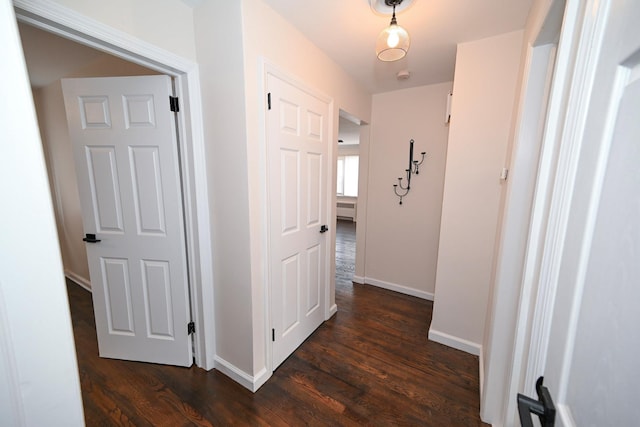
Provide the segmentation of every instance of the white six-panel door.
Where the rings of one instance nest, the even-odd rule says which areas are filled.
[[[270,272],[273,332],[272,363],[273,370],[284,361],[324,320],[325,304],[325,290],[329,287],[326,271],[326,252],[329,233],[321,233],[321,227],[327,224],[327,200],[330,195],[327,183],[329,135],[329,103],[273,74],[267,72],[267,84],[271,105],[267,113],[267,136],[270,218]]]
[[[187,325],[190,319],[184,231],[175,118],[169,107],[169,97],[172,92],[171,79],[167,76],[68,79],[62,80],[69,132],[73,146],[85,233],[94,234],[97,242],[86,242],[100,356],[113,358],[187,366],[192,364],[191,340],[187,332]]]

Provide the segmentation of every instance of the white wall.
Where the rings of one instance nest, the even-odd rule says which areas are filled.
[[[44,148],[59,237],[65,275],[89,288],[90,281],[85,244],[82,240],[84,232],[71,143],[68,132],[61,84],[58,80],[45,87],[33,89],[39,127]],[[157,74],[158,73],[108,55],[104,55],[65,77],[95,77],[145,75]]]
[[[452,115],[447,156],[439,252],[438,257],[433,319],[430,327],[429,338],[479,355],[483,337],[500,203],[501,187],[500,172],[505,165],[520,63],[523,32],[519,31],[458,45],[453,93]]]
[[[47,425],[82,426],[84,421],[78,372],[66,291],[42,147],[39,136],[35,112],[11,2],[2,0],[0,4],[0,37],[3,47],[3,57],[0,63],[0,73],[9,83],[3,89],[3,94],[13,101],[0,104],[0,199],[4,202],[0,211],[0,319],[0,423],[4,426],[38,426]]]
[[[354,280],[433,300],[435,283],[447,142],[449,128],[444,122],[448,94],[453,84],[448,82],[373,95],[372,119],[368,166],[367,217],[366,223],[357,226],[366,226],[366,244],[363,270],[358,264],[356,271],[363,271],[365,277],[356,277]],[[418,175],[413,175],[411,190],[401,205],[393,190],[399,176],[406,177],[405,170],[408,166],[409,142],[414,139],[414,159],[420,160],[420,153],[425,151],[427,155]]]

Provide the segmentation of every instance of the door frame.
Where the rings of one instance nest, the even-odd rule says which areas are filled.
[[[574,185],[580,156],[580,150],[593,79],[597,65],[597,49],[603,17],[596,15],[593,1],[585,3],[578,0],[566,0],[563,10],[553,9],[562,1],[553,0],[548,3],[547,15],[562,12],[561,27],[553,79],[549,100],[540,160],[538,171],[522,278],[517,313],[514,346],[505,395],[501,396],[506,403],[505,411],[498,425],[512,425],[517,423],[517,411],[515,395],[519,392],[535,397],[535,381],[544,372],[551,334],[551,324],[559,292],[558,286],[569,216],[575,189]],[[572,319],[569,330],[574,325],[577,314],[576,306],[566,307]],[[563,408],[558,407],[559,416],[566,421]],[[538,28],[538,37],[544,37],[545,28]],[[576,331],[564,330],[559,332],[567,336]],[[552,381],[563,383],[567,378],[557,378]],[[579,289],[574,289],[573,297],[579,294]]]
[[[495,425],[517,425],[516,394],[520,392],[535,397],[535,381],[544,372],[551,334],[551,323],[558,296],[558,284],[569,214],[575,190],[574,184],[578,164],[592,81],[597,65],[597,47],[602,18],[595,13],[594,2],[582,2],[578,0],[551,0],[544,2],[540,1],[539,20],[531,26],[529,38],[534,43],[528,46],[527,59],[531,59],[535,50],[557,40],[557,53],[549,95],[540,155],[524,256],[518,284],[509,281],[493,291],[495,296],[509,287],[516,286],[517,305],[513,335],[508,337],[511,353],[506,360],[508,372],[494,374],[505,379],[503,383],[483,391],[485,395],[498,389],[498,396],[483,396],[482,416]],[[535,103],[536,93],[524,93],[520,104]],[[528,64],[523,85],[530,84],[532,65]],[[569,307],[571,313],[573,325],[577,314],[576,307]],[[496,350],[496,343],[489,340],[489,353]],[[493,311],[506,309],[502,307],[496,307],[494,299]],[[492,333],[500,329],[500,325],[493,325]],[[566,337],[574,331],[562,330]],[[555,34],[556,26],[560,28],[559,37]],[[553,381],[564,382],[567,378],[559,378]],[[560,417],[566,416],[559,407]],[[511,238],[515,236],[503,236],[503,240]],[[487,378],[488,382],[501,379]],[[493,360],[486,360],[489,367]]]
[[[549,102],[557,44],[545,42],[529,44],[527,40],[521,95],[518,106],[518,115],[511,156],[507,156],[508,168],[514,171],[509,177],[509,182],[503,194],[503,204],[498,237],[499,253],[493,267],[493,281],[486,322],[484,344],[480,356],[480,376],[481,418],[487,422],[494,422],[501,417],[508,404],[503,397],[510,385],[505,379],[505,366],[514,353],[522,352],[521,344],[514,335],[525,331],[518,326],[527,324],[528,313],[517,312],[518,298],[525,300],[530,298],[533,277],[529,261],[538,254],[534,245],[538,242],[527,241],[527,237],[539,235],[546,224],[539,211],[534,210],[535,185],[539,169],[542,165],[543,137]],[[520,369],[514,364],[513,370]]]
[[[558,390],[553,398],[556,403],[557,415],[556,421],[563,425],[574,425],[569,408],[564,404],[567,388],[584,283],[589,254],[589,248],[597,213],[592,199],[578,222],[584,224],[584,239],[582,243],[574,242],[569,239],[569,221],[575,208],[576,201],[584,198],[576,181],[578,170],[584,161],[583,154],[584,135],[596,73],[599,65],[600,51],[605,32],[610,2],[595,0],[567,0],[560,42],[566,41],[568,67],[561,76],[568,83],[562,99],[566,103],[562,125],[556,139],[557,149],[557,163],[552,176],[553,191],[549,204],[549,226],[545,235],[540,264],[538,291],[531,303],[533,319],[529,347],[529,356],[525,360],[523,393],[531,393],[535,388],[534,383],[547,369],[547,358],[550,353],[562,357],[561,370],[548,378],[545,382],[551,391]],[[607,169],[599,158],[598,166],[593,172],[595,187],[591,197],[598,195]],[[575,256],[566,256],[566,248],[577,244],[581,247],[572,249]],[[567,276],[575,277],[575,281],[565,281]]]
[[[326,205],[326,220],[328,224],[331,219],[335,219],[335,206],[336,194],[331,189],[335,189],[337,150],[331,142],[335,139],[334,119],[335,105],[333,99],[316,89],[309,86],[299,79],[283,71],[265,58],[261,58],[259,65],[262,77],[260,93],[265,95],[264,103],[265,108],[260,109],[260,121],[262,129],[262,136],[260,146],[260,169],[259,173],[263,184],[261,190],[264,209],[262,220],[262,247],[265,255],[264,270],[264,282],[265,296],[264,300],[266,365],[268,370],[267,375],[260,376],[266,382],[273,371],[273,342],[271,338],[272,320],[272,290],[270,261],[272,256],[270,248],[270,188],[269,174],[267,168],[269,143],[266,112],[266,99],[268,75],[272,75],[327,103],[328,107],[328,122],[327,126],[329,134],[327,168],[327,175],[324,180],[328,190]],[[324,317],[325,321],[338,311],[336,305],[331,306],[331,293],[335,288],[335,258],[332,254],[331,246],[332,242],[335,250],[335,226],[330,226],[325,247],[325,256],[327,261],[325,266],[324,303]],[[254,389],[258,389],[261,384],[255,384]],[[334,220],[329,224],[335,224]]]
[[[149,43],[133,38],[127,34],[52,2],[34,3],[27,0],[12,0],[17,20],[43,30],[108,53],[112,55],[168,75],[173,78],[176,95],[182,99],[182,112],[177,121],[179,149],[182,154],[180,162],[187,252],[187,267],[190,280],[190,300],[192,311],[192,319],[196,325],[194,337],[194,356],[196,365],[207,370],[213,369],[215,364],[215,344],[212,254],[210,236],[209,212],[200,83],[198,64]]]

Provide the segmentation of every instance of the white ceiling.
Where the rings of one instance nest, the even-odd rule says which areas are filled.
[[[517,30],[523,28],[532,0],[412,0],[411,5],[397,14],[398,23],[407,29],[411,37],[411,46],[406,57],[399,61],[388,63],[379,61],[375,55],[375,43],[378,33],[389,24],[390,17],[373,11],[368,0],[262,0],[295,26],[365,88],[371,94],[453,80],[456,44]],[[24,25],[20,25],[30,75],[35,86],[45,85],[105,54],[100,52]],[[412,76],[407,80],[398,81],[395,76],[400,70],[409,70]],[[192,2],[197,14],[197,4],[202,0],[181,0]]]
[[[390,16],[383,16],[373,11],[368,0],[262,0],[295,26],[365,88],[371,93],[377,93],[453,80],[456,47],[457,43],[476,40],[524,28],[532,0],[414,0],[409,7],[397,14],[398,23],[410,33],[411,45],[407,56],[399,61],[388,63],[379,61],[375,54],[375,41],[380,31],[389,24]],[[407,70],[412,74],[408,80],[398,81],[395,76],[400,70]]]

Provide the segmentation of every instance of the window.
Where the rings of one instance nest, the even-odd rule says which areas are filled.
[[[347,156],[338,156],[337,165],[337,194],[344,196],[357,197],[358,193],[358,182],[359,160],[359,156],[355,155],[349,155]]]

